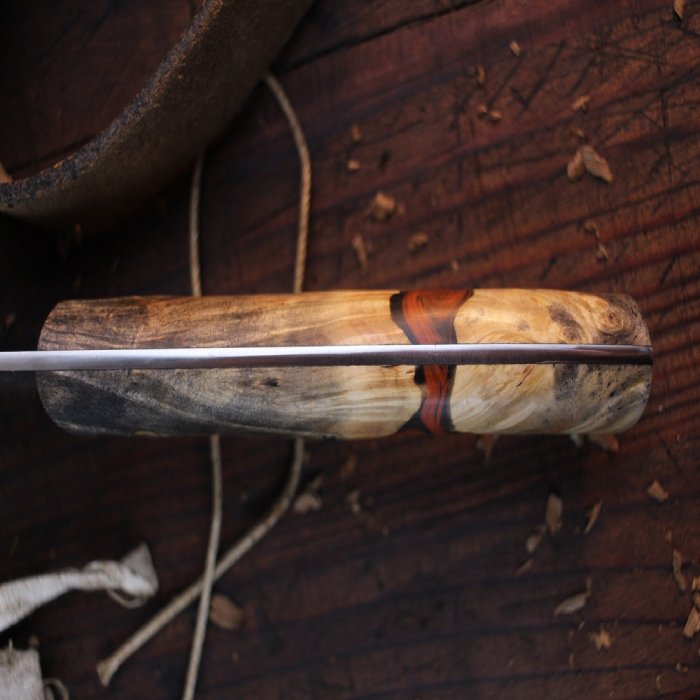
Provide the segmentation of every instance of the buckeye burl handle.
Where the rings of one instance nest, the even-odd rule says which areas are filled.
[[[640,416],[650,393],[651,367],[641,365],[535,364],[528,365],[374,366],[70,371],[38,372],[38,388],[46,411],[60,427],[82,434],[158,435],[242,432],[350,439],[386,436],[400,431],[498,433],[615,433],[632,426]],[[578,343],[650,345],[649,335],[636,304],[627,296],[541,290],[357,291],[227,297],[143,297],[61,302],[50,314],[40,335],[40,350],[281,345],[477,343]]]

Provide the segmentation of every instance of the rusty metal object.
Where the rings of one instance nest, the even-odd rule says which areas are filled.
[[[32,176],[8,183],[0,183],[0,212],[56,229],[74,228],[78,223],[84,232],[105,229],[132,212],[188,167],[205,146],[219,135],[239,109],[289,37],[293,29],[311,4],[311,0],[209,0],[165,59],[147,85],[109,127],[65,160]]]

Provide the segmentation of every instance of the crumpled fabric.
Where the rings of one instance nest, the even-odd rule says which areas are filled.
[[[95,561],[90,563],[83,569],[67,569],[52,573],[15,580],[0,585],[0,632],[4,631],[31,613],[39,607],[72,590],[81,590],[85,591],[102,590],[114,591],[139,599],[151,598],[157,591],[159,583],[147,545],[142,544],[130,552],[120,561]],[[0,700],[4,698],[2,685],[0,682]]]

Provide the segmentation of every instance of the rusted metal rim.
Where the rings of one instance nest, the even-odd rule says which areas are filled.
[[[74,228],[78,223],[84,231],[104,230],[132,212],[188,167],[205,146],[219,135],[239,109],[289,37],[312,0],[209,0],[158,68],[154,76],[126,109],[101,133],[65,160],[32,176],[0,185],[0,211],[54,229]]]

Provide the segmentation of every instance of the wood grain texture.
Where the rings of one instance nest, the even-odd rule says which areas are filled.
[[[700,10],[690,0],[680,24],[667,0],[578,0],[411,3],[318,0],[276,68],[308,134],[315,175],[308,290],[521,287],[629,294],[638,301],[655,348],[654,382],[648,407],[637,426],[621,436],[618,454],[576,448],[567,437],[500,437],[487,467],[471,436],[453,434],[434,439],[402,434],[384,440],[310,444],[307,477],[324,474],[321,511],[291,516],[216,587],[243,608],[246,622],[238,633],[209,628],[198,695],[202,698],[592,698],[696,698],[700,687],[699,640],[681,636],[691,597],[678,591],[670,570],[673,546],[694,562],[700,559],[700,274],[700,138],[698,131]],[[17,646],[37,635],[44,673],[62,678],[75,698],[173,698],[181,692],[195,611],[188,612],[139,653],[104,691],[93,666],[201,570],[208,530],[210,491],[207,439],[83,439],[56,429],[43,411],[32,380],[0,378],[0,568],[5,579],[123,554],[143,538],[151,544],[162,591],[148,608],[126,612],[101,595],[73,595],[35,614],[10,633]],[[298,198],[298,162],[291,137],[273,99],[261,88],[240,120],[206,158],[202,204],[203,283],[207,294],[287,293],[291,287]],[[189,293],[186,223],[189,180],[184,178],[144,214],[107,240],[56,245],[30,228],[0,220],[0,321],[13,311],[17,320],[0,330],[3,349],[33,348],[52,306],[67,298]],[[230,542],[267,509],[282,481],[290,451],[286,440],[223,438],[225,493],[223,542]],[[110,15],[92,43],[94,61],[79,51],[86,34],[67,39],[76,59],[61,61],[66,80],[89,100],[90,76],[112,75],[105,99],[125,105],[138,88],[111,68]],[[612,167],[614,183],[566,180],[566,163],[580,143],[569,128],[579,127]],[[514,571],[526,558],[524,539],[540,521],[550,489],[564,498],[563,529],[538,548],[530,571],[516,578]],[[382,225],[366,219],[365,210],[377,189],[394,196],[404,209]],[[583,588],[590,574],[593,592],[584,609],[570,618],[553,616],[555,605]],[[64,97],[65,122],[91,127],[92,111]],[[2,129],[8,143],[18,143],[32,113],[31,104]],[[26,166],[61,145],[59,132],[48,126]],[[579,535],[589,505],[603,500],[599,521],[587,537]],[[587,635],[602,626],[613,637],[611,649],[597,651]],[[34,57],[21,55],[28,88],[44,73]],[[644,492],[655,478],[671,493],[667,502],[657,505]],[[368,266],[361,269],[350,243],[360,233],[369,249]],[[482,101],[503,112],[497,125],[477,118]],[[596,259],[597,240],[583,226],[594,220],[609,258]],[[408,251],[410,236],[422,230],[430,238],[421,253]],[[570,104],[583,93],[592,96],[588,113],[574,113]],[[134,24],[134,41],[155,43],[148,25]],[[60,91],[46,91],[46,115],[61,107]],[[122,1],[121,11],[149,13],[150,4]],[[362,512],[355,516],[345,498],[357,489]],[[470,71],[480,63],[486,71],[485,91]],[[507,48],[513,38],[522,46],[519,60]],[[361,170],[348,174],[347,158],[359,159]],[[352,143],[351,124],[359,124],[363,140]],[[43,5],[21,2],[39,18]],[[69,25],[69,13],[51,26]]]
[[[321,438],[361,439],[383,437],[405,429],[433,435],[450,431],[486,433],[612,433],[631,427],[642,413],[651,389],[651,367],[627,365],[384,366],[298,367],[197,370],[119,370],[84,372],[39,372],[38,389],[47,412],[58,425],[72,432],[89,435],[156,435],[253,432]],[[634,302],[625,296],[602,296],[548,290],[348,291],[239,297],[161,298],[137,297],[107,300],[63,302],[48,316],[38,344],[41,350],[183,347],[361,345],[468,343],[577,343],[649,345],[649,334]]]

